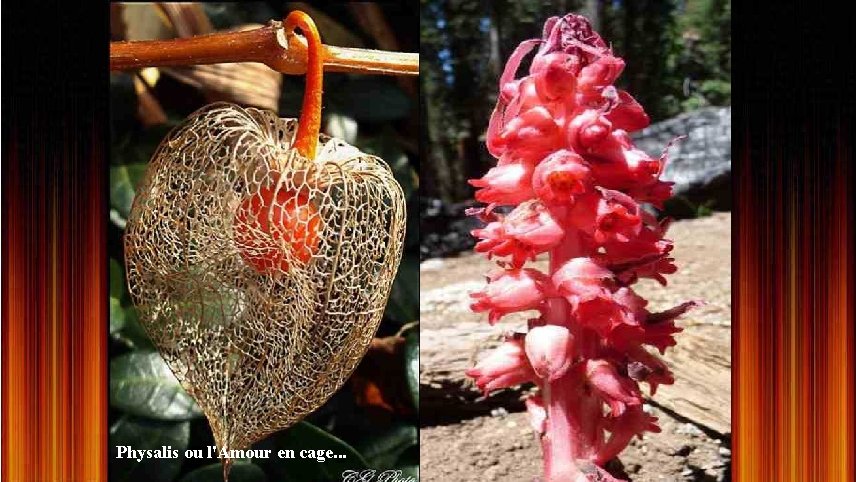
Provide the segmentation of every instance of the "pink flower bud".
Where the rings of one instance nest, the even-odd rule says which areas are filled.
[[[534,269],[513,269],[509,270],[500,270],[488,276],[489,282],[485,291],[471,294],[475,301],[470,308],[476,312],[489,312],[489,320],[492,325],[506,314],[538,308],[545,298],[545,294],[550,287],[550,280],[546,275]]]
[[[561,51],[580,58],[582,65],[587,65],[608,52],[607,44],[598,33],[594,31],[587,19],[579,15],[569,14],[562,17],[551,17],[545,23],[543,31],[541,48],[538,53]]]
[[[572,359],[573,337],[567,327],[555,325],[534,326],[527,334],[525,340],[525,350],[531,365],[537,376],[548,381],[553,381],[563,376],[570,366]]]
[[[466,375],[475,379],[475,383],[485,394],[501,388],[508,388],[525,383],[535,378],[534,373],[527,359],[523,346],[523,340],[517,339],[511,339],[503,343],[491,352],[473,368],[466,371]]]

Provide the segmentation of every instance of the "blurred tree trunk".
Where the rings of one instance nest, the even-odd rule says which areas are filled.
[[[594,30],[600,32],[602,29],[601,16],[602,18],[602,5],[600,0],[585,0],[585,2],[580,13],[588,18]]]

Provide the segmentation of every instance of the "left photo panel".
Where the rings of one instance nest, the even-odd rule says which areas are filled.
[[[110,5],[110,111],[108,240],[109,282],[109,368],[108,465],[110,481],[213,481],[418,481],[419,251],[418,234],[419,98],[419,7],[415,1],[390,3],[310,4],[291,2],[206,3],[114,3]]]

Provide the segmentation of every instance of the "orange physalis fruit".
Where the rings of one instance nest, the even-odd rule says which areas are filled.
[[[234,227],[234,238],[241,256],[244,261],[260,273],[270,273],[276,271],[289,272],[291,260],[296,260],[303,264],[308,263],[312,256],[317,250],[319,242],[320,217],[317,209],[306,193],[265,187],[260,189],[258,193],[244,199],[236,213]]]

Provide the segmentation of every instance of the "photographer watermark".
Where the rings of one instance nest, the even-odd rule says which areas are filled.
[[[363,470],[346,470],[342,475],[342,482],[417,482],[417,478],[409,475],[405,475],[402,470],[386,470],[382,471],[371,469]]]

